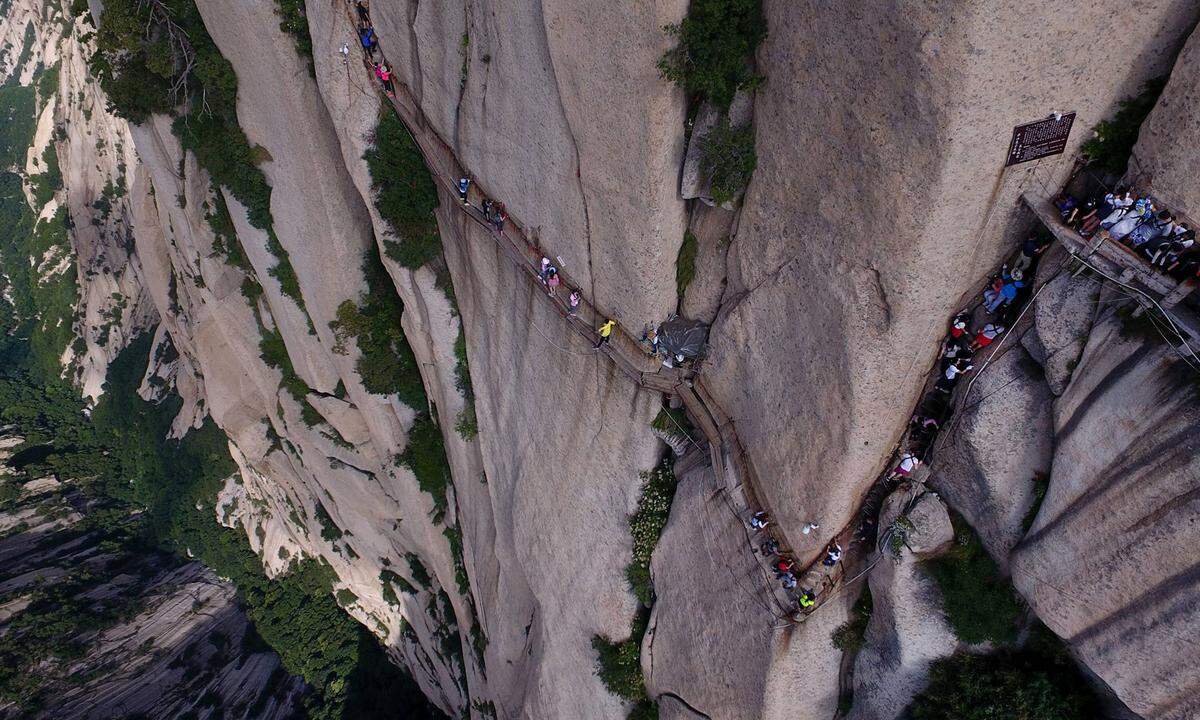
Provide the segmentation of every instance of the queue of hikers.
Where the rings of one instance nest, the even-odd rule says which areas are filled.
[[[1082,201],[1067,193],[1061,193],[1053,199],[1064,224],[1076,231],[1082,238],[1089,238],[1099,233],[1131,249],[1154,267],[1179,280],[1200,276],[1200,247],[1196,246],[1196,230],[1183,219],[1157,202],[1153,197],[1144,194],[1140,196],[1129,188],[1121,187]]]
[[[920,402],[903,437],[898,457],[884,474],[880,488],[884,496],[913,475],[926,462],[939,433],[946,425],[953,411],[953,391],[960,381],[975,369],[974,356],[997,341],[1015,322],[1014,312],[1029,298],[1031,281],[1039,259],[1049,246],[1050,240],[1042,235],[1032,235],[1021,244],[1014,255],[988,281],[977,306],[962,310],[952,317],[942,345],[933,383]],[[771,560],[776,578],[785,590],[796,589],[802,571],[797,568],[793,557],[783,549],[778,541],[769,536],[758,545],[759,554]],[[853,543],[871,541],[877,530],[874,515],[864,503],[860,521],[853,535]],[[819,565],[834,569],[843,559],[843,550],[835,538],[827,547]],[[799,615],[806,614],[817,606],[813,588],[803,588],[797,598]],[[748,520],[751,530],[766,534],[772,522],[766,511],[756,511]],[[820,527],[819,523],[809,522],[800,530],[805,536]]]

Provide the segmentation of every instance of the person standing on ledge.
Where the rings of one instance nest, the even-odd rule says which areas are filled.
[[[603,345],[609,342],[612,331],[616,321],[612,319],[608,319],[599,329],[599,338],[593,347],[598,350]]]

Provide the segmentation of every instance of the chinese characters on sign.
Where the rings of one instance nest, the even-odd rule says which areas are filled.
[[[1005,167],[1063,153],[1076,115],[1076,112],[1061,115],[1059,119],[1052,117],[1018,126],[1014,129]]]

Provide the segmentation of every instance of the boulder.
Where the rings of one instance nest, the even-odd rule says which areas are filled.
[[[847,719],[852,720],[890,720],[899,716],[915,695],[925,687],[929,667],[935,660],[953,654],[960,645],[941,610],[941,596],[936,584],[922,569],[921,562],[946,550],[954,538],[947,506],[935,495],[918,488],[898,490],[889,497],[881,514],[881,524],[907,507],[905,515],[912,524],[907,533],[907,547],[902,547],[894,557],[888,547],[872,555],[873,566],[868,579],[873,607],[863,646],[855,661],[853,705]]]
[[[1050,488],[1030,532],[1012,552],[1011,565],[1014,584],[1048,628],[1069,642],[1075,654],[1132,710],[1145,718],[1183,720],[1200,714],[1200,677],[1193,671],[1200,663],[1200,651],[1192,640],[1200,630],[1200,588],[1193,549],[1200,539],[1195,519],[1200,510],[1200,411],[1195,400],[1195,374],[1169,346],[1121,337],[1121,321],[1109,312],[1096,324],[1070,384],[1055,405],[1055,445]]]
[[[1004,567],[1009,552],[1025,532],[1024,524],[1035,499],[1035,477],[1050,474],[1053,442],[1051,394],[1039,367],[1013,337],[1008,342],[988,364],[977,371],[969,396],[960,395],[956,416],[944,428],[943,442],[932,465],[932,485],[963,515],[978,534],[991,555]]]
[[[1200,189],[1195,181],[1200,161],[1200,57],[1200,34],[1194,32],[1178,57],[1168,83],[1154,109],[1142,124],[1129,166],[1129,174],[1133,179],[1147,184],[1157,199],[1170,208],[1195,218],[1200,215]]]

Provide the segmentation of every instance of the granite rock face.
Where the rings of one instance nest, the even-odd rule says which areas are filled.
[[[1141,127],[1130,163],[1129,175],[1147,183],[1156,197],[1168,207],[1189,214],[1193,219],[1200,211],[1200,192],[1196,180],[1200,165],[1196,150],[1200,145],[1200,36],[1194,33],[1179,56],[1169,81],[1154,109]]]
[[[918,487],[914,489],[901,489],[892,494],[885,503],[880,519],[882,528],[890,524],[890,519],[903,513],[911,522],[907,543],[893,555],[890,549],[878,550],[873,559],[879,558],[868,576],[873,610],[864,640],[865,644],[855,660],[853,707],[848,717],[854,720],[882,720],[896,717],[924,686],[929,666],[937,659],[953,654],[960,644],[942,613],[940,593],[934,580],[921,568],[920,563],[945,551],[953,540],[954,534],[945,503],[935,495]]]
[[[37,45],[47,60],[62,56],[63,89],[39,125],[34,155],[54,142],[62,162],[80,279],[82,356],[63,359],[85,394],[98,395],[109,363],[132,336],[158,323],[155,348],[175,347],[177,359],[152,363],[142,394],[169,383],[185,400],[172,432],[179,436],[209,416],[228,434],[241,481],[227,484],[215,515],[244,531],[271,574],[298,557],[323,558],[355,599],[346,611],[375,632],[439,707],[460,717],[619,718],[629,709],[596,676],[592,637],[626,638],[638,606],[624,579],[642,471],[654,467],[665,450],[648,426],[662,405],[574,334],[484,229],[464,218],[443,183],[437,216],[446,264],[412,270],[382,258],[404,310],[400,324],[417,360],[430,406],[417,409],[364,388],[353,342],[343,355],[329,325],[341,303],[366,291],[361,257],[396,234],[375,209],[364,156],[382,108],[369,71],[337,54],[342,42],[354,43],[351,9],[342,3],[307,3],[313,70],[279,26],[274,3],[197,0],[208,31],[239,77],[238,118],[249,140],[265,149],[275,231],[295,270],[303,302],[287,295],[269,272],[278,259],[235,198],[218,187],[263,294],[250,305],[240,292],[245,275],[218,256],[206,211],[217,200],[207,175],[159,116],[132,128],[104,113],[77,39]],[[1200,10],[1183,0],[1151,0],[1130,8],[1017,4],[764,2],[770,33],[756,59],[770,80],[753,95],[759,167],[738,211],[688,206],[679,198],[687,98],[659,77],[654,62],[673,42],[660,28],[683,18],[688,2],[375,2],[371,12],[383,49],[426,121],[412,128],[421,141],[444,143],[483,191],[501,201],[597,306],[633,331],[676,310],[675,261],[686,226],[697,234],[700,257],[683,312],[713,321],[711,359],[701,381],[734,423],[762,486],[754,489],[801,560],[812,558],[849,519],[903,430],[950,312],[1028,229],[1016,197],[1062,178],[1087,129],[1169,65]],[[1196,577],[1185,548],[1195,547],[1194,417],[1179,364],[1165,351],[1120,339],[1111,318],[1094,323],[1098,286],[1060,274],[1041,295],[1029,331],[976,383],[985,400],[967,411],[931,482],[971,522],[1038,614],[1126,704],[1151,719],[1194,716],[1194,653]],[[641,656],[648,689],[664,718],[830,718],[837,712],[843,662],[828,637],[850,614],[845,593],[798,625],[777,605],[743,520],[706,464],[685,455],[674,509],[651,562],[657,597]],[[909,512],[916,526],[909,549],[869,573],[877,610],[855,670],[857,719],[894,717],[921,686],[929,662],[957,648],[919,561],[943,548],[950,526],[943,501],[927,494]],[[1136,150],[1164,200],[1196,211],[1194,148],[1197,41],[1191,40]],[[420,412],[437,417],[452,480],[443,512],[398,458]],[[1073,108],[1079,124],[1063,157],[1002,170],[1011,126]],[[277,332],[308,394],[298,402],[261,356],[262,332]],[[379,578],[385,567],[419,586],[411,557],[429,573],[428,584],[391,602]],[[1119,77],[1078,39],[1116,36],[1125,59]],[[1022,539],[1036,472],[1050,472],[1050,490],[1030,534]],[[119,177],[125,192],[101,224],[92,225],[96,196]],[[455,345],[462,336],[475,397],[460,389]],[[479,435],[463,437],[452,426],[472,401]],[[82,130],[56,141],[56,122]],[[802,524],[820,521],[821,533],[801,535]]]
[[[1144,79],[1162,74],[1200,11],[1192,4],[1163,0],[1124,10],[1081,3],[1033,7],[1023,2],[862,5],[767,0],[764,4],[770,33],[756,58],[771,78],[755,95],[758,164],[729,253],[729,286],[715,325],[707,387],[728,414],[737,419],[739,434],[762,481],[764,501],[798,551],[812,558],[830,537],[799,536],[799,527],[816,519],[830,534],[846,523],[858,497],[881,470],[914,402],[946,322],[963,294],[1019,240],[1025,228],[1015,200],[1035,182],[1056,183],[1090,127],[1113,112],[1117,101],[1136,92]],[[1002,167],[1013,126],[1067,108],[1080,111],[1066,154],[1034,166]],[[1126,62],[1119,83],[1090,53],[1080,52],[1077,37],[1104,37],[1119,32]]]

